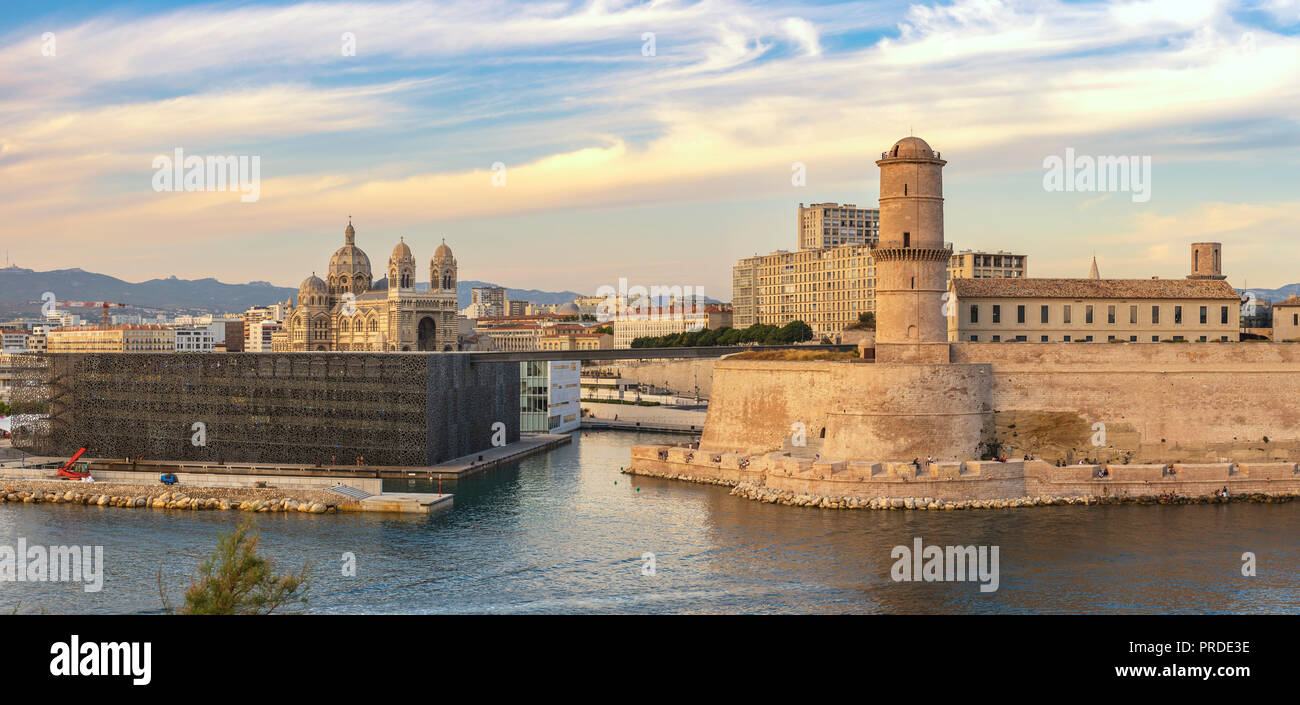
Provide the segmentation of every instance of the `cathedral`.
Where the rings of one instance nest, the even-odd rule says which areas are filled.
[[[386,287],[374,286],[369,258],[355,243],[355,230],[349,220],[345,233],[345,244],[332,255],[325,280],[313,274],[301,283],[296,304],[285,317],[289,351],[452,351],[457,346],[457,263],[445,241],[436,250],[430,265],[430,285],[427,291],[416,291],[416,261],[409,246],[399,240],[388,261]]]

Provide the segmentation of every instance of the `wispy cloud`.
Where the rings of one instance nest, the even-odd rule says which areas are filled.
[[[333,239],[339,213],[360,212],[379,230],[473,229],[467,253],[506,268],[532,265],[495,249],[508,236],[528,236],[502,220],[528,214],[568,214],[570,249],[602,243],[610,260],[624,259],[641,246],[583,226],[592,209],[660,207],[670,214],[692,203],[769,200],[790,211],[796,202],[837,197],[869,203],[875,188],[874,157],[911,128],[945,151],[954,184],[987,172],[1036,170],[1044,155],[1087,144],[1093,153],[1155,154],[1160,162],[1296,158],[1296,151],[1263,140],[1243,150],[1243,129],[1269,135],[1295,128],[1300,89],[1300,38],[1273,27],[1244,25],[1236,4],[1213,0],[1077,3],[1048,0],[967,0],[929,4],[751,5],[734,0],[551,3],[451,2],[304,3],[283,5],[202,5],[155,14],[111,12],[46,27],[36,21],[0,36],[0,202],[37,237],[112,263],[114,238],[128,237],[168,257],[190,251],[195,267],[241,268],[230,278],[286,280],[282,258],[301,252],[313,231]],[[193,153],[262,155],[262,199],[252,206],[226,194],[158,194],[149,189],[150,157],[178,145]],[[233,230],[266,240],[262,263],[203,250]],[[745,250],[689,265],[720,294],[729,287],[729,259]],[[693,247],[708,235],[726,240],[732,232],[693,233],[690,218],[670,216],[664,239]],[[792,189],[789,165],[807,164],[808,188]],[[492,187],[490,165],[506,163],[508,186]],[[56,33],[57,56],[41,56],[42,31]],[[122,261],[122,268],[153,276],[147,260]],[[344,31],[356,36],[356,57],[341,52]],[[655,56],[642,55],[644,32],[655,34]],[[49,266],[49,249],[34,251],[28,263]],[[193,240],[188,250],[167,238],[180,230]],[[1034,194],[1007,193],[1008,206]],[[1282,17],[1284,0],[1268,8]]]

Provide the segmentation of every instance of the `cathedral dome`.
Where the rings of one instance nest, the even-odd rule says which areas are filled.
[[[345,245],[337,250],[331,258],[329,268],[329,275],[345,275],[351,278],[362,277],[369,282],[371,278],[371,266],[367,255],[355,245],[355,231],[350,221],[345,231]]]
[[[889,158],[934,158],[935,154],[927,142],[920,138],[914,137],[906,137],[895,143],[888,153]]]
[[[403,237],[395,247],[391,256],[392,261],[399,261],[413,258],[412,252],[409,247],[404,243],[404,239]]]
[[[300,284],[299,291],[300,303],[303,295],[322,295],[327,293],[327,287],[325,282],[313,273]]]
[[[565,316],[576,316],[580,315],[580,310],[574,302],[568,302],[561,305],[555,310],[557,314]]]
[[[445,243],[445,238],[435,251],[434,257],[434,261],[453,259],[452,251]]]

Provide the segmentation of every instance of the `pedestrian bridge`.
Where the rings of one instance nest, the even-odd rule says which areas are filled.
[[[853,344],[806,344],[802,345],[756,345],[686,347],[605,349],[597,350],[514,351],[500,352],[478,352],[436,353],[447,355],[460,355],[468,357],[472,363],[490,363],[536,361],[566,361],[575,360],[588,361],[708,358],[749,351],[765,351],[788,350],[852,352],[858,349]]]

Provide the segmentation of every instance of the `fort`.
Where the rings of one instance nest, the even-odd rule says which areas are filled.
[[[744,497],[819,497],[818,505],[879,506],[956,503],[969,507],[1034,497],[1131,499],[1212,496],[1226,488],[1229,494],[1287,498],[1300,494],[1300,348],[1288,343],[1177,344],[1124,342],[1100,344],[950,341],[945,267],[951,252],[944,243],[941,171],[946,162],[921,139],[908,136],[880,158],[880,244],[873,250],[877,271],[877,325],[873,360],[823,361],[719,360],[715,365],[708,416],[698,447],[634,446],[628,472],[736,485]],[[1208,278],[1194,272],[1190,282]]]

